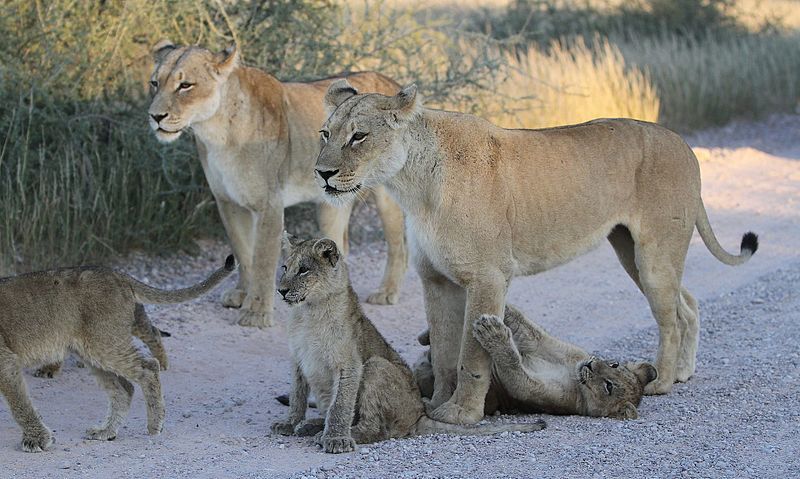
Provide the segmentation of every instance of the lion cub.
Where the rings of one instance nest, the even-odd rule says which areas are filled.
[[[390,346],[363,312],[350,282],[347,268],[335,243],[328,239],[301,241],[286,233],[282,244],[287,256],[278,290],[284,300],[294,308],[286,329],[293,363],[293,385],[290,397],[290,411],[287,420],[273,424],[273,432],[285,435],[317,435],[317,442],[329,453],[353,452],[356,443],[368,443],[412,435],[446,433],[467,435],[490,434],[506,431],[526,432],[544,429],[545,423],[492,426],[460,426],[437,422],[428,418],[411,370],[397,352]],[[313,393],[324,419],[305,420],[309,392]]]
[[[634,419],[638,417],[637,409],[646,385],[657,378],[656,368],[649,363],[641,362],[621,364],[615,361],[606,361],[591,357],[582,349],[554,337],[529,320],[515,307],[507,304],[503,320],[495,316],[484,315],[473,324],[473,335],[492,358],[492,386],[486,403],[488,413],[494,410],[567,414],[624,419]],[[433,394],[433,372],[428,351],[415,364],[415,377],[424,396]],[[418,339],[424,345],[430,343],[426,331]]]
[[[22,368],[61,361],[69,351],[77,354],[92,371],[100,385],[109,395],[109,413],[103,425],[87,430],[88,439],[113,440],[129,409],[134,388],[131,382],[139,383],[147,404],[148,432],[155,435],[161,432],[165,413],[158,369],[166,369],[167,359],[161,341],[161,332],[151,324],[142,304],[164,304],[184,302],[206,293],[232,273],[236,266],[234,256],[228,256],[224,266],[200,283],[188,288],[170,291],[150,287],[128,276],[105,268],[89,267],[68,268],[27,274],[0,280],[0,391],[6,399],[13,416],[23,430],[22,449],[27,452],[40,452],[47,449],[54,441],[51,431],[46,427],[30,400],[22,375]],[[149,357],[138,350],[132,341],[132,336],[138,337],[148,346],[154,357]]]

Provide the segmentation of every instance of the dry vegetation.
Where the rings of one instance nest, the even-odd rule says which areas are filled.
[[[158,251],[191,246],[193,238],[221,233],[190,138],[168,146],[156,144],[144,121],[150,46],[163,37],[220,49],[235,41],[247,62],[266,69],[282,79],[313,78],[345,70],[376,69],[405,82],[417,81],[430,104],[484,115],[501,124],[516,127],[541,127],[582,121],[601,116],[624,116],[659,122],[681,131],[724,123],[733,118],[795,108],[800,89],[800,3],[786,0],[549,0],[387,1],[273,0],[269,1],[169,0],[115,2],[56,0],[8,0],[0,5],[0,165],[0,271],[13,272],[53,265],[93,260],[134,248]]]

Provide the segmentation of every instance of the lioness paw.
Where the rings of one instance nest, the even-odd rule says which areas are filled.
[[[91,428],[86,431],[85,438],[90,440],[111,441],[115,440],[117,436],[117,431],[109,428]]]
[[[259,312],[246,310],[242,312],[237,323],[241,326],[261,328],[266,328],[272,326],[272,312]]]
[[[511,332],[499,317],[490,315],[483,315],[473,323],[473,335],[478,342],[487,350],[491,349],[499,345],[507,344],[511,338]]]
[[[221,302],[224,307],[231,308],[240,308],[242,305],[246,296],[246,292],[244,290],[233,288],[223,293],[221,298]]]
[[[330,437],[323,434],[318,442],[323,448],[326,453],[331,453],[335,454],[351,452],[355,451],[356,447],[356,444],[352,437],[343,436],[339,437]]]
[[[38,430],[24,433],[21,445],[23,451],[25,452],[36,453],[46,451],[51,445],[55,443],[55,438],[50,431],[46,429]]]
[[[286,436],[290,436],[294,434],[295,425],[290,422],[283,421],[277,422],[272,424],[271,429],[272,433]]]
[[[450,402],[445,402],[432,412],[429,416],[432,419],[443,422],[453,424],[459,424],[468,425],[478,423],[483,417],[483,411],[482,409],[478,411],[469,410],[457,404]]]
[[[368,296],[366,302],[370,304],[383,305],[392,305],[397,303],[399,298],[399,291],[386,291],[381,289],[373,293]]]

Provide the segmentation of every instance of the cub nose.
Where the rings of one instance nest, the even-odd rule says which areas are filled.
[[[169,114],[151,114],[151,118],[152,117],[156,123],[160,123],[161,120],[165,119],[168,115]]]
[[[338,169],[334,170],[324,171],[318,169],[314,170],[319,174],[322,179],[327,183],[328,179],[332,177],[338,173],[339,171]]]
[[[287,289],[278,289],[278,293],[281,294],[282,297],[285,298],[287,293],[289,292],[289,291],[288,287]]]

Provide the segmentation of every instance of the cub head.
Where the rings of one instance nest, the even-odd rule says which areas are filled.
[[[349,280],[345,264],[341,259],[341,255],[334,241],[327,239],[321,239],[301,240],[285,232],[282,243],[285,260],[277,291],[289,305],[294,305],[304,302],[312,303],[321,301],[333,294],[341,294],[342,289],[349,287]]]
[[[396,96],[386,96],[379,94],[361,94],[344,79],[331,83],[324,100],[326,109],[330,115],[320,131],[321,149],[315,166],[315,177],[320,187],[324,189],[326,199],[335,203],[351,201],[362,187],[377,186],[394,176],[405,164],[407,157],[407,148],[402,139],[407,126],[422,110],[421,101],[414,84],[405,87]]]
[[[587,409],[587,414],[596,417],[608,417],[620,419],[636,419],[638,415],[637,409],[646,385],[657,378],[657,369],[649,363],[643,362],[620,364],[615,361],[606,361],[595,358],[578,363],[577,370],[580,391]]]
[[[220,107],[222,87],[233,70],[238,66],[239,58],[235,46],[218,53],[196,46],[176,46],[167,40],[163,40],[154,47],[153,52],[155,67],[150,80],[151,91],[153,96],[149,109],[149,123],[158,140],[165,143],[175,141],[184,130],[195,124],[211,118]]]

